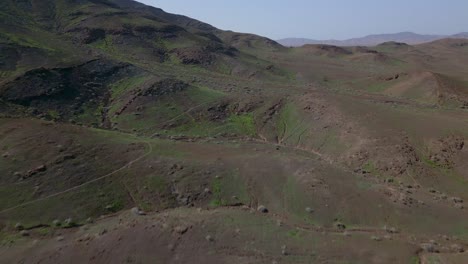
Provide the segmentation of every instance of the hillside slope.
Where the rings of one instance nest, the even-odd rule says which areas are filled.
[[[468,243],[465,202],[468,198],[468,151],[466,147],[468,108],[467,44],[465,39],[446,39],[419,45],[389,42],[371,48],[310,45],[297,48],[286,48],[271,40],[258,36],[220,30],[205,23],[128,0],[5,0],[0,3],[0,228],[0,263],[155,263],[344,263],[422,263],[441,262],[466,263]]]

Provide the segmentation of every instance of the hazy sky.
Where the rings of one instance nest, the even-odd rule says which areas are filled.
[[[161,8],[170,13],[182,14],[208,23],[221,29],[230,30],[247,33],[254,33],[276,39],[287,37],[302,37],[320,39],[343,39],[362,36],[377,33],[393,33],[405,31],[428,34],[451,34],[468,31],[468,0],[322,0],[138,0],[138,1]]]

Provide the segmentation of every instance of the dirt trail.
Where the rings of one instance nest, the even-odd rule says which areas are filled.
[[[216,101],[212,101],[208,102],[202,103],[193,107],[178,115],[166,121],[159,124],[160,126],[176,120],[180,117],[185,115],[194,110],[205,105],[207,105]],[[155,137],[156,134],[158,134],[158,132],[155,133],[149,136],[151,138]]]
[[[61,195],[81,188],[92,183],[99,181],[114,175],[115,174],[129,167],[133,164],[137,162],[151,154],[153,152],[153,148],[152,145],[149,141],[143,142],[149,146],[147,147],[149,147],[147,152],[141,156],[129,162],[123,166],[107,174],[89,181],[73,187],[57,193],[43,197],[30,201],[24,203],[16,206],[5,209],[0,211],[0,214],[2,214],[13,210],[19,208],[36,203],[40,201],[46,200],[51,198],[56,197]]]

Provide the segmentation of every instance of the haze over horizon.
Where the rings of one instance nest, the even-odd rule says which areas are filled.
[[[209,0],[198,1],[166,0],[137,0],[143,3],[157,7],[169,12],[185,15],[208,23],[221,29],[247,33],[253,33],[275,39],[288,38],[292,37],[318,39],[334,39],[341,40],[374,34],[408,32],[423,34],[448,35],[468,31],[468,17],[465,12],[468,8],[468,2],[461,0],[450,1],[449,5],[443,0],[417,0],[409,2],[402,0],[398,0],[390,2],[384,1],[363,0],[358,3],[342,0],[320,1],[292,0],[287,2],[278,0],[268,1],[249,1],[243,0],[232,2]]]

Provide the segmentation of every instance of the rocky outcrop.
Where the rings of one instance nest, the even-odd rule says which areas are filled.
[[[103,104],[107,101],[109,96],[108,85],[136,69],[128,64],[122,63],[116,63],[106,60],[94,60],[81,65],[65,68],[41,68],[29,71],[23,75],[1,87],[0,92],[0,98],[7,102],[29,107],[34,115],[53,115],[54,119],[59,119],[83,113],[83,106],[96,108]]]

